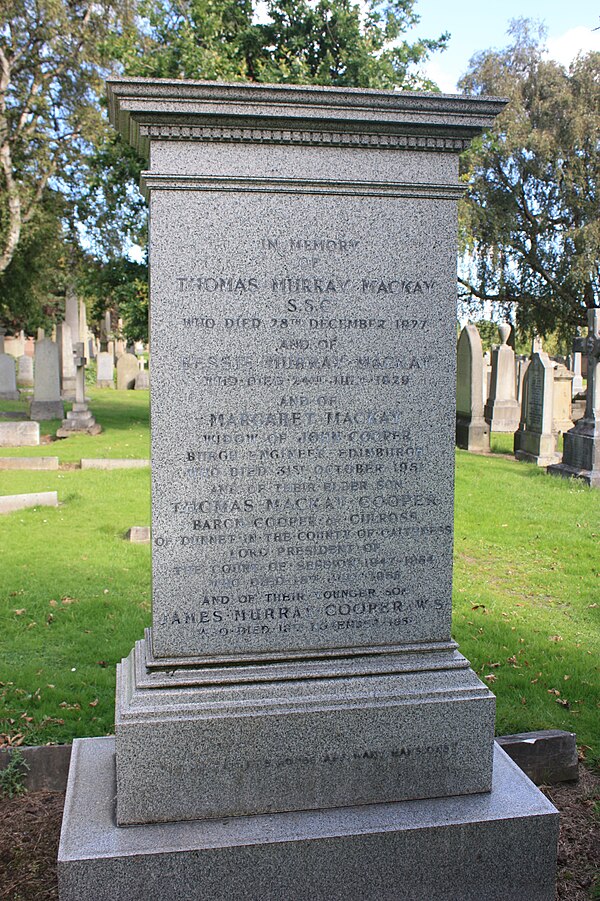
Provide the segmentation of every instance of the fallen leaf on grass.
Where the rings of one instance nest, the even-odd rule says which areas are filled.
[[[493,674],[489,674],[484,677],[486,681],[492,683],[497,681],[497,676]]]
[[[558,635],[555,635],[549,636],[548,640],[555,642],[559,642],[563,640],[562,636]]]
[[[98,661],[97,660],[97,665],[104,668],[108,665],[106,661],[102,660]]]
[[[67,596],[64,597],[60,599],[63,605],[69,605],[73,603],[77,603],[78,599]]]
[[[556,696],[560,696],[560,691],[556,689],[548,689],[548,693],[552,694]]]
[[[22,615],[26,612],[26,608],[19,608],[21,609],[17,609],[13,610],[14,614],[18,616]]]
[[[58,606],[58,602],[54,599],[51,599],[49,602],[50,606],[55,608],[56,607]]]
[[[570,702],[566,699],[556,698],[556,703],[560,704],[562,706],[567,708],[567,710],[570,706]]]
[[[93,701],[89,702],[89,706],[91,707],[95,707],[98,705],[99,701],[98,697],[97,699],[96,697]]]
[[[521,697],[521,703],[524,707],[527,703],[527,701],[525,697]]]

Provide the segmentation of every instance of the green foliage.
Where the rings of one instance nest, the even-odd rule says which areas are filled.
[[[11,749],[9,761],[7,765],[4,769],[0,769],[0,797],[4,797],[13,798],[14,796],[24,794],[26,790],[24,783],[29,766],[26,761],[19,747]]]
[[[460,83],[463,91],[473,94],[496,94],[510,99],[492,131],[473,143],[462,159],[462,178],[469,183],[469,192],[461,207],[461,243],[473,263],[467,276],[460,281],[471,301],[493,301],[517,322],[522,335],[558,333],[559,337],[572,337],[585,322],[585,308],[600,305],[600,230],[598,186],[600,179],[600,53],[579,57],[567,72],[559,63],[543,58],[543,35],[534,33],[526,19],[511,23],[512,44],[504,50],[480,53],[471,60],[469,70]]]
[[[34,334],[38,326],[48,330],[56,319],[61,301],[64,296],[67,268],[67,249],[64,243],[64,233],[60,219],[64,206],[62,195],[54,191],[47,191],[42,201],[35,211],[32,226],[23,235],[8,266],[0,276],[0,322],[13,331],[25,330],[27,334]]]
[[[445,46],[448,35],[433,39],[421,39],[411,43],[400,40],[405,31],[418,22],[414,0],[370,0],[364,5],[346,0],[269,0],[266,6],[268,17],[266,22],[256,22],[252,0],[222,0],[218,4],[208,0],[142,0],[139,10],[147,25],[134,47],[129,43],[115,49],[127,74],[154,77],[236,80],[381,88],[406,87],[435,87],[420,76],[415,68],[433,51]]]

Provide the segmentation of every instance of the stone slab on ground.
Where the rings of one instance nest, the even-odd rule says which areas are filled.
[[[59,467],[59,457],[0,457],[0,470],[57,470]]]
[[[282,813],[215,820],[118,828],[114,821],[114,738],[75,739],[62,829],[58,865],[61,901],[128,901],[151,893],[162,901],[185,901],[189,899],[290,901],[450,901],[553,901],[559,813],[497,745],[495,751],[494,782],[491,794],[350,807],[325,811]]]
[[[28,768],[24,778],[24,785],[28,792],[44,790],[60,792],[64,792],[67,783],[72,746],[67,745],[18,747]],[[0,751],[0,770],[6,768],[10,761],[12,749],[3,747]]]
[[[495,739],[498,743],[535,784],[551,784],[566,781],[577,780],[579,769],[578,753],[575,733],[561,730],[541,730],[532,732],[508,735]]]
[[[150,526],[134,526],[129,529],[126,536],[131,543],[136,543],[145,544],[150,543],[151,537],[151,531]]]
[[[118,469],[144,468],[150,466],[150,459],[104,458],[81,458],[81,469],[111,470]]]
[[[39,423],[28,421],[10,421],[6,422],[0,422],[0,447],[40,446],[40,428]]]
[[[0,496],[0,514],[9,513],[28,508],[42,506],[58,506],[57,492],[40,492],[36,493]]]

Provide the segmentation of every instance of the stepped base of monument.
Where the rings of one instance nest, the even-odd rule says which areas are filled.
[[[490,436],[489,425],[482,419],[470,420],[457,415],[456,426],[456,443],[457,447],[473,452],[486,453],[490,451]]]
[[[148,667],[148,642],[140,641],[118,668],[116,700],[117,822],[121,825],[201,819],[308,809],[318,809],[489,791],[491,785],[495,698],[450,643],[410,645],[408,651],[342,660],[272,662],[268,664],[152,670]]]
[[[564,443],[563,460],[561,464],[549,466],[548,472],[553,475],[576,478],[582,480],[592,487],[600,487],[600,439],[593,426],[583,419],[574,429],[564,434],[563,439]]]
[[[553,901],[559,813],[496,744],[492,792],[466,796],[380,804],[321,811],[307,811],[121,828],[115,825],[115,759],[113,738],[74,740],[58,859],[59,901],[130,901],[150,896],[166,901],[283,901],[485,901]]]

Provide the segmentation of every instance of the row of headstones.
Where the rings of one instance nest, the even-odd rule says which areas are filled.
[[[149,375],[145,368],[145,359],[138,359],[135,354],[126,351],[117,358],[116,366],[117,390],[124,390],[132,389],[139,390],[149,390]],[[113,357],[110,352],[99,352],[97,359],[97,387],[104,388],[115,388],[114,371],[115,367]]]
[[[32,420],[63,419],[62,432],[69,434],[74,430],[90,430],[96,426],[86,404],[85,391],[85,366],[87,361],[84,342],[78,341],[73,345],[70,326],[66,320],[56,327],[56,341],[45,337],[41,329],[38,333],[38,340],[27,350],[33,350],[34,356],[23,354],[16,361],[13,355],[5,352],[4,341],[5,330],[0,329],[0,400],[18,400],[21,396],[19,388],[34,388],[29,413]],[[117,388],[148,388],[148,374],[144,369],[144,361],[139,362],[134,354],[126,353],[124,346],[117,362]],[[97,357],[99,373],[98,378],[113,386],[114,356],[108,352],[99,352]],[[79,325],[76,337],[81,334],[83,322],[87,330],[85,304],[77,309]],[[67,312],[74,324],[73,303],[77,304],[77,298],[67,298]],[[64,400],[73,401],[73,408],[64,419]]]
[[[473,451],[489,451],[490,432],[515,433],[515,453],[520,458],[533,460],[543,467],[561,459],[556,450],[557,436],[573,428],[575,418],[584,412],[574,413],[572,402],[574,394],[573,383],[577,375],[563,364],[552,361],[542,349],[540,340],[535,339],[531,358],[517,357],[507,342],[511,327],[506,324],[499,326],[501,344],[492,350],[490,371],[488,372],[477,327],[469,323],[460,333],[457,350],[457,446]],[[579,377],[576,387],[578,393],[583,385],[581,377],[581,353],[577,353],[579,360]]]

